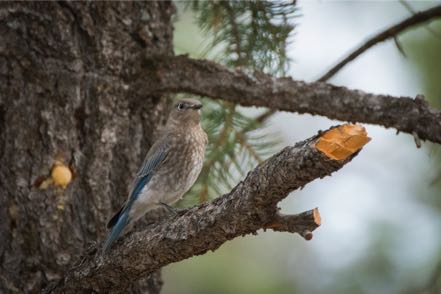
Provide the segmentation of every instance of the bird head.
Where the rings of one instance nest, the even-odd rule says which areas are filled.
[[[177,101],[174,105],[167,122],[167,126],[176,128],[177,127],[189,127],[199,125],[200,121],[201,112],[202,104],[200,101],[193,99],[188,98]]]

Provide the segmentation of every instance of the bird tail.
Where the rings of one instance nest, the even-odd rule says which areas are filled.
[[[108,236],[106,240],[103,249],[105,253],[109,250],[113,243],[120,235],[128,223],[129,215],[129,209],[122,209],[118,214],[116,222],[114,220],[114,223]],[[114,219],[113,217],[112,220]]]

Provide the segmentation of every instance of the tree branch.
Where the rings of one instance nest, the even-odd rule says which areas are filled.
[[[347,64],[372,47],[376,44],[386,40],[392,37],[400,52],[405,55],[404,51],[401,47],[397,37],[400,33],[408,29],[413,26],[416,26],[422,23],[431,21],[434,18],[439,17],[437,10],[433,13],[432,9],[422,12],[416,12],[404,2],[403,3],[406,7],[413,15],[413,16],[391,27],[369,39],[340,62],[337,64],[316,81],[325,82],[331,78]],[[266,111],[260,116],[257,118],[260,123],[264,122],[277,111],[271,109]],[[431,30],[429,27],[425,27],[429,32],[438,37],[435,31]],[[439,7],[434,8],[438,9]]]
[[[399,131],[411,134],[415,134],[421,139],[441,143],[441,110],[430,108],[422,96],[418,96],[414,99],[407,97],[397,97],[373,94],[320,82],[308,83],[287,78],[276,78],[260,72],[249,74],[240,70],[232,70],[211,61],[190,59],[185,56],[176,57],[159,57],[147,60],[145,65],[149,81],[141,77],[133,84],[133,88],[143,93],[160,92],[185,92],[213,98],[218,98],[240,104],[244,106],[261,106],[277,110],[325,116],[329,118],[344,121],[369,123],[394,128]]]
[[[325,81],[333,76],[342,68],[348,63],[355,59],[364,52],[373,46],[390,38],[395,38],[397,35],[411,27],[433,20],[435,18],[441,17],[441,5],[421,12],[418,12],[401,22],[392,26],[377,34],[369,39],[337,64],[333,67],[321,77],[320,77],[318,81]]]
[[[271,222],[263,226],[264,229],[271,229],[275,231],[282,232],[286,232],[297,233],[307,240],[311,240],[313,236],[312,231],[319,227],[321,223],[321,218],[317,207],[312,210],[304,212],[299,214],[293,215],[285,215],[277,213]]]
[[[284,149],[259,165],[229,193],[212,201],[183,211],[178,214],[142,231],[130,234],[117,243],[110,253],[103,256],[95,246],[68,272],[60,283],[46,289],[47,292],[78,293],[91,291],[108,292],[122,292],[135,281],[168,264],[175,262],[216,249],[228,240],[248,234],[255,234],[260,228],[271,228],[277,231],[297,232],[307,239],[312,237],[312,231],[320,225],[320,217],[317,209],[292,216],[278,214],[277,203],[284,198],[292,191],[304,186],[315,179],[324,177],[339,169],[353,158],[368,140],[367,135],[362,127],[346,125],[321,134]],[[352,151],[339,160],[331,159],[329,153],[333,153],[339,148],[351,148]],[[330,142],[329,139],[341,147],[331,148],[322,142]],[[356,143],[350,138],[363,137],[364,141]],[[334,134],[340,134],[337,138]]]

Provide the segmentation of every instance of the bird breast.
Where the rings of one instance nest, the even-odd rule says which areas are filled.
[[[163,203],[171,204],[180,199],[194,184],[202,168],[207,140],[205,132],[200,127],[199,130],[188,131],[184,134],[172,137],[172,147],[167,157],[166,161],[157,172],[152,180],[152,189],[163,193]]]

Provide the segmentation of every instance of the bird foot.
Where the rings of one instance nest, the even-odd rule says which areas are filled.
[[[177,215],[179,211],[179,210],[165,203],[161,202],[159,204],[163,207],[167,209],[168,211],[169,212],[174,215]]]

